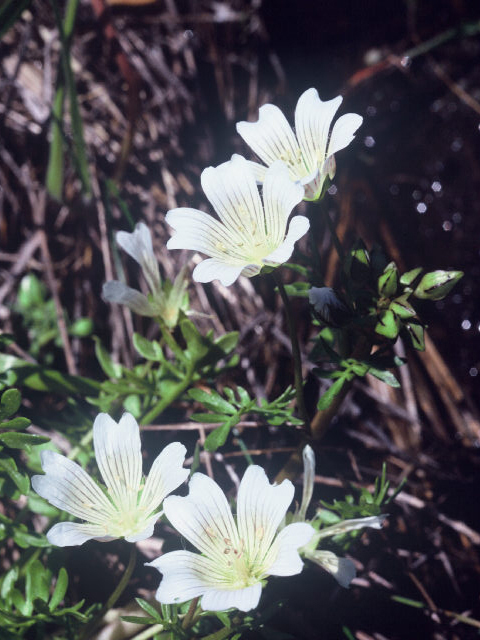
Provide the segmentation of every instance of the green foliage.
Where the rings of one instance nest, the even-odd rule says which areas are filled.
[[[294,425],[303,423],[293,416],[293,408],[291,404],[295,394],[293,389],[289,387],[277,398],[269,403],[263,398],[259,405],[256,400],[251,398],[246,390],[238,385],[235,392],[227,386],[224,390],[225,398],[213,389],[206,390],[197,388],[191,389],[188,394],[193,399],[212,413],[194,413],[190,419],[200,422],[220,423],[220,426],[215,429],[207,436],[204,447],[208,451],[215,451],[220,447],[224,445],[232,428],[236,426],[245,415],[252,414],[264,419],[267,424],[274,425],[289,424]]]
[[[331,513],[335,514],[337,521],[370,516],[379,516],[382,512],[382,508],[392,502],[402,489],[406,480],[403,480],[399,486],[389,496],[388,491],[390,487],[390,481],[386,480],[386,464],[384,463],[382,467],[382,474],[376,478],[373,491],[371,492],[366,488],[362,488],[352,487],[353,493],[346,496],[344,500],[340,501],[336,500],[331,504],[322,501],[322,506],[329,511],[326,513],[321,509],[317,514],[317,518],[322,522],[328,524],[332,524],[332,520]]]
[[[47,351],[46,347],[61,347],[62,343],[58,327],[56,310],[53,298],[47,298],[47,289],[39,279],[33,274],[27,274],[22,278],[13,310],[22,317],[22,325],[26,330],[30,341],[29,348],[30,354],[37,359],[41,358],[45,364],[52,364],[55,354],[51,348]],[[76,337],[85,337],[90,335],[93,329],[93,324],[90,318],[80,318],[71,324],[65,314],[65,320],[69,334]]]

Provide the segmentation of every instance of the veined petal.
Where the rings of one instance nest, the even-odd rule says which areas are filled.
[[[102,297],[107,302],[121,304],[126,306],[136,313],[144,316],[153,317],[158,314],[145,295],[138,291],[118,281],[110,281],[103,284]]]
[[[356,577],[356,570],[353,561],[349,559],[337,557],[333,552],[327,551],[317,551],[307,555],[308,558],[332,574],[340,585],[345,588],[349,588],[350,582]]]
[[[260,599],[262,586],[260,582],[242,589],[234,590],[209,589],[204,595],[201,601],[202,608],[207,611],[223,611],[232,608],[236,608],[241,611],[246,612],[257,607]]]
[[[221,564],[225,564],[225,557],[223,550],[227,539],[234,547],[238,548],[239,544],[238,534],[227,499],[217,483],[204,474],[195,473],[189,483],[189,495],[185,497],[169,496],[164,501],[164,512],[171,523],[179,532],[203,553],[213,560],[218,560]]]
[[[134,232],[131,233],[123,231],[117,232],[116,237],[117,244],[136,261],[141,266],[145,254],[154,255],[152,241],[150,232],[148,228],[144,223],[141,222],[136,225]]]
[[[285,576],[295,575],[301,572],[303,567],[303,563],[298,552],[299,548],[307,544],[311,539],[315,531],[312,526],[304,522],[298,522],[289,525],[282,529],[275,540],[268,554],[268,558],[266,561],[268,575]],[[274,561],[268,568],[269,560]]]
[[[165,219],[175,232],[167,243],[167,249],[187,249],[201,252],[218,259],[228,261],[232,264],[236,262],[240,265],[245,263],[244,256],[237,249],[239,237],[237,233],[231,233],[229,228],[211,216],[201,211],[190,208],[179,208],[168,211]]]
[[[146,563],[146,566],[151,566],[159,570],[164,575],[156,593],[156,598],[160,603],[167,604],[181,603],[203,594],[209,588],[208,579],[213,564],[206,558],[190,551],[178,551],[168,552],[150,563]]]
[[[263,184],[265,177],[267,167],[259,163],[252,161],[247,161],[248,165],[253,173],[256,179],[257,185]]]
[[[46,475],[34,475],[31,480],[33,489],[41,496],[49,501],[52,505],[86,521],[100,525],[106,524],[114,510],[113,505],[86,472],[76,463],[53,451],[46,450],[41,452],[41,463]]]
[[[266,172],[263,187],[263,196],[265,215],[265,226],[266,234],[273,246],[277,246],[284,240],[287,222],[293,208],[302,201],[304,194],[304,188],[297,182],[293,182],[290,178],[288,169],[285,163],[281,161],[276,161]]]
[[[332,131],[328,148],[327,156],[330,156],[349,145],[355,136],[354,134],[361,125],[363,121],[363,119],[360,115],[351,113],[341,116],[336,122]]]
[[[173,491],[185,481],[189,474],[189,470],[183,468],[186,452],[185,446],[178,442],[173,442],[166,446],[153,463],[145,483],[139,505],[140,508],[144,508],[147,514],[157,509],[167,495]]]
[[[293,169],[301,158],[300,148],[291,127],[281,110],[273,104],[265,104],[259,110],[259,120],[254,123],[244,121],[237,123],[236,128],[239,134],[265,164],[270,165],[279,159],[283,160]]]
[[[142,469],[141,445],[138,425],[132,414],[124,413],[118,424],[107,414],[101,413],[96,417],[93,427],[93,434],[95,457],[102,476],[115,504],[123,510],[134,509],[137,505],[137,498],[141,480]]]
[[[323,163],[326,157],[327,145],[329,132],[332,121],[342,101],[342,97],[338,96],[331,100],[324,102],[320,99],[316,89],[310,88],[300,96],[295,112],[295,124],[296,132],[305,161],[309,172]]]
[[[138,223],[135,228],[134,232],[130,233],[123,231],[117,232],[116,237],[117,244],[133,258],[141,266],[150,288],[153,293],[158,292],[161,286],[161,281],[159,273],[158,264],[153,249],[151,234],[147,226],[143,223]]]
[[[248,267],[244,267],[241,265],[232,265],[221,259],[217,258],[211,258],[204,260],[196,266],[192,274],[193,279],[197,282],[206,283],[218,279],[225,286],[229,286],[234,283],[237,279]],[[257,274],[261,268],[257,266]]]
[[[114,539],[105,535],[105,529],[102,525],[94,524],[86,524],[67,522],[55,524],[47,533],[46,537],[51,544],[61,547],[80,545],[91,539],[101,539],[105,541]]]
[[[288,480],[284,480],[279,486],[270,484],[263,468],[253,465],[247,468],[240,484],[237,500],[237,524],[240,537],[244,542],[250,558],[262,564],[278,528],[293,498],[294,492],[293,484]]]
[[[140,532],[129,535],[124,536],[126,541],[134,543],[139,541],[144,540],[152,536],[154,532],[154,526],[161,514],[161,512],[157,512],[152,516],[144,521],[146,523],[144,528]]]
[[[230,235],[234,237],[250,239],[252,232],[257,233],[265,240],[264,216],[262,204],[256,183],[256,179],[245,158],[239,155],[233,155],[231,160],[216,167],[209,167],[203,170],[201,177],[202,188],[221,220],[228,229]]]
[[[363,518],[345,520],[333,525],[320,530],[316,533],[315,538],[319,540],[325,537],[329,537],[346,533],[350,531],[367,527],[377,529],[381,529],[388,515],[381,515],[379,516],[371,516]]]
[[[300,238],[308,231],[310,224],[308,219],[304,216],[294,216],[291,220],[286,238],[277,249],[263,259],[264,264],[281,264],[287,261],[293,253],[295,242]]]

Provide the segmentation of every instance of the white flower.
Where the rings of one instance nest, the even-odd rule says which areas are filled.
[[[250,466],[245,473],[239,488],[237,502],[237,516],[235,521],[224,493],[212,479],[200,473],[194,474],[189,485],[190,491],[187,497],[172,496],[166,499],[164,505],[165,514],[176,529],[200,551],[202,555],[183,550],[167,553],[149,564],[163,573],[163,578],[156,595],[157,600],[164,604],[180,603],[202,595],[201,605],[204,610],[219,611],[234,607],[244,612],[257,607],[260,598],[263,580],[269,575],[290,576],[301,572],[303,565],[297,550],[308,542],[315,531],[308,523],[296,523],[288,525],[275,535],[293,498],[294,488],[289,479],[276,486],[270,484],[263,469],[258,466]]]
[[[357,574],[353,561],[347,558],[339,558],[332,551],[317,550],[316,547],[323,538],[344,534],[357,529],[368,527],[379,529],[383,526],[386,516],[381,515],[341,521],[335,524],[316,531],[307,544],[301,551],[306,558],[330,572],[336,579],[340,585],[346,588]],[[312,497],[315,474],[315,454],[310,446],[306,445],[303,450],[304,474],[304,486],[301,505],[299,510],[294,516],[294,521],[304,521]]]
[[[341,116],[335,123],[330,133],[332,121],[342,101],[341,95],[323,103],[316,89],[310,88],[299,97],[295,112],[295,135],[281,110],[272,104],[265,104],[260,108],[258,121],[254,123],[239,122],[236,127],[239,134],[265,164],[270,167],[279,158],[288,165],[291,179],[299,182],[305,186],[305,200],[316,200],[320,197],[325,179],[328,174],[332,179],[335,174],[335,163],[334,154],[349,145],[363,120],[361,116],[351,113]],[[263,182],[265,174],[265,167],[257,163],[252,163],[258,181]]]
[[[241,274],[251,277],[259,273],[263,266],[276,266],[288,260],[293,251],[294,243],[305,234],[309,227],[308,219],[303,216],[292,217],[287,234],[287,222],[293,208],[302,200],[304,191],[300,184],[294,184],[289,180],[287,167],[281,162],[275,163],[266,171],[263,189],[263,206],[254,177],[247,161],[241,156],[234,155],[231,160],[217,167],[208,167],[202,172],[201,179],[202,188],[218,215],[220,221],[201,211],[190,208],[178,208],[167,212],[166,220],[175,232],[167,244],[168,249],[188,249],[202,252],[211,257],[197,265],[193,273],[194,281],[209,282],[217,278],[226,286],[231,285]]]
[[[305,557],[331,573],[342,587],[348,587],[351,581],[356,575],[355,565],[351,559],[337,557],[332,551],[324,551],[315,549],[320,540],[326,537],[330,537],[343,534],[348,532],[366,527],[377,529],[381,529],[387,516],[385,515],[380,515],[342,521],[332,526],[326,527],[315,533],[307,547],[302,550]]]
[[[105,301],[124,305],[140,315],[151,317],[161,317],[169,328],[174,328],[177,323],[180,310],[186,311],[188,304],[188,300],[186,292],[187,283],[185,278],[186,268],[184,267],[177,276],[173,284],[167,282],[162,286],[158,265],[153,249],[151,234],[147,226],[143,223],[138,223],[132,233],[121,231],[116,234],[117,244],[129,254],[141,267],[151,293],[147,296],[119,281],[109,281],[103,285],[102,295]]]
[[[174,490],[187,478],[189,471],[183,468],[186,450],[179,442],[170,443],[154,461],[146,481],[142,486],[142,461],[139,428],[133,416],[128,413],[123,415],[118,424],[108,414],[100,413],[95,420],[93,427],[93,436],[96,461],[106,486],[106,490],[98,485],[78,464],[53,451],[47,450],[41,452],[41,462],[45,475],[32,476],[32,485],[35,491],[53,505],[85,521],[85,523],[63,522],[55,525],[46,533],[49,542],[58,546],[79,545],[92,538],[105,541],[123,537],[131,543],[148,538],[153,534],[154,525],[160,514],[158,508],[166,496]]]

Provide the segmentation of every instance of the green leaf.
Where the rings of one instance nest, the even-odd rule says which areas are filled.
[[[5,433],[0,433],[0,442],[3,442],[7,446],[11,448],[22,449],[31,445],[35,446],[49,442],[49,438],[32,434],[13,432],[7,432]]]
[[[189,320],[185,318],[180,323],[180,329],[187,346],[187,351],[190,358],[195,362],[197,362],[207,355],[209,348],[208,340],[201,335],[193,323]]]
[[[21,396],[20,392],[16,389],[7,389],[2,395],[0,401],[0,420],[7,418],[17,412],[21,404]]]
[[[422,271],[423,269],[420,267],[409,271],[403,274],[400,278],[400,282],[401,284],[406,286],[410,286],[413,282],[419,275]]]
[[[285,284],[284,287],[287,294],[292,297],[298,297],[309,298],[309,291],[311,287],[311,284],[307,282],[297,282],[289,284]]]
[[[215,391],[211,389],[210,393],[198,388],[193,388],[188,391],[188,395],[194,400],[203,404],[207,408],[215,412],[232,415],[237,412],[237,408],[225,400]]]
[[[392,600],[405,605],[416,608],[425,608],[425,604],[423,602],[399,596],[391,596]]]
[[[226,417],[224,414],[204,413],[195,413],[190,416],[190,419],[197,422],[206,423],[221,423],[225,421]]]
[[[49,599],[50,582],[51,574],[37,558],[29,567],[26,573],[26,600],[30,603],[37,598],[46,603]]]
[[[19,569],[17,565],[14,565],[5,575],[2,582],[0,594],[1,598],[5,600],[9,594],[19,576]]]
[[[238,343],[239,335],[239,331],[233,331],[225,334],[217,339],[214,344],[226,355],[230,353],[234,349],[235,349]]]
[[[390,339],[394,339],[397,337],[399,330],[399,322],[394,313],[389,309],[384,311],[380,312],[379,316],[379,320],[375,328],[375,332],[386,337]]]
[[[205,440],[204,447],[205,450],[211,452],[215,451],[220,447],[224,445],[228,437],[231,428],[237,424],[239,420],[238,414],[233,416],[222,425],[210,433]]]
[[[93,331],[94,324],[91,318],[78,318],[69,328],[69,334],[76,337],[87,337],[91,335]]]
[[[28,494],[30,487],[30,481],[28,477],[18,471],[15,461],[11,458],[0,457],[0,470],[7,474],[18,488],[20,492],[24,495]]]
[[[98,361],[102,369],[106,375],[110,378],[114,378],[118,379],[121,378],[122,372],[121,365],[113,362],[110,356],[98,337],[97,336],[93,336],[95,343],[95,353]]]
[[[431,300],[435,301],[443,299],[451,290],[456,283],[464,276],[463,272],[459,271],[449,271],[437,270],[424,275],[414,292],[414,295],[418,298]]]
[[[336,380],[333,383],[322,395],[319,400],[317,406],[318,410],[324,410],[328,408],[333,401],[336,396],[340,393],[344,385],[347,381],[346,377],[341,377]]]
[[[141,598],[135,598],[136,601],[139,606],[151,617],[156,621],[158,621],[161,617],[159,613],[155,608],[155,607],[145,600]]]
[[[62,129],[64,106],[65,87],[63,79],[59,79],[59,84],[56,90],[52,108],[51,131],[51,140],[49,150],[49,155],[47,167],[46,182],[47,191],[51,197],[59,201],[62,199],[64,170],[64,134]]]
[[[126,622],[137,624],[145,626],[146,625],[152,625],[157,623],[157,619],[149,617],[143,616],[120,616],[120,619]]]
[[[24,417],[18,417],[7,421],[0,424],[0,428],[4,429],[13,430],[23,430],[31,424],[31,422],[28,418]]]
[[[36,536],[20,530],[16,530],[13,537],[15,542],[22,548],[26,549],[32,546],[35,547],[47,547],[51,546],[47,539],[43,536]]]
[[[133,333],[133,344],[138,353],[146,359],[152,361],[163,361],[164,359],[163,352],[158,342],[149,340],[137,333]]]
[[[394,262],[392,262],[386,266],[383,274],[379,277],[378,282],[378,291],[379,295],[383,297],[388,298],[392,297],[396,292],[398,284],[398,271],[396,266]]]
[[[51,597],[49,604],[49,610],[54,611],[59,605],[64,598],[65,594],[67,590],[69,581],[67,571],[62,567],[59,572],[56,582],[55,588]]]
[[[401,386],[394,374],[387,370],[384,370],[373,367],[369,367],[368,373],[379,379],[387,384],[392,387],[397,388]]]

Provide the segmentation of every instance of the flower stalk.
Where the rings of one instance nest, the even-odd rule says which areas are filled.
[[[294,368],[294,383],[296,394],[297,404],[300,416],[304,423],[306,430],[310,433],[310,422],[305,403],[303,385],[303,381],[301,355],[296,324],[288,296],[280,276],[274,271],[273,276],[284,305],[292,347],[292,352]]]

